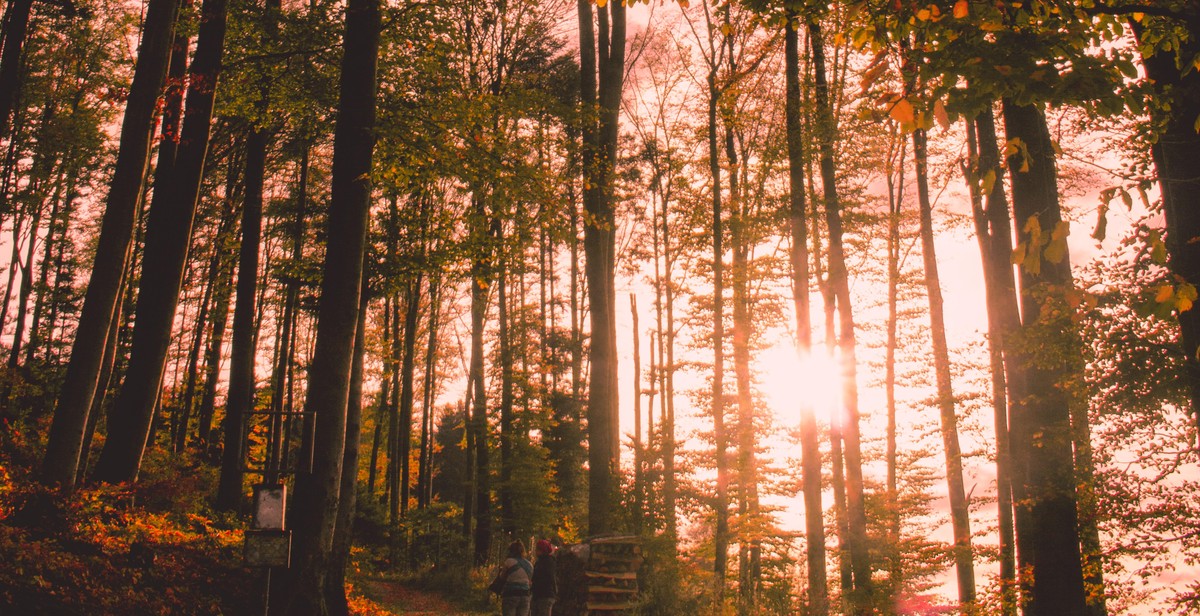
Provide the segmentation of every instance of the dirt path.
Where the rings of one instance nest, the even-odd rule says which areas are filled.
[[[489,616],[490,612],[467,611],[438,594],[422,590],[397,581],[384,578],[363,578],[355,582],[355,593],[366,599],[371,604],[369,608],[356,612],[365,616],[380,616],[387,614],[414,616],[420,615],[433,616]]]

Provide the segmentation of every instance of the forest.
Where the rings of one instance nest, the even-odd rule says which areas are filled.
[[[1197,0],[2,0],[0,12],[0,614],[498,614],[500,602],[486,590],[511,542],[547,540],[559,549],[557,615],[598,614],[1091,616],[1200,613],[1200,308],[1200,7]],[[629,573],[567,571],[576,554],[601,563],[615,544],[638,554]]]

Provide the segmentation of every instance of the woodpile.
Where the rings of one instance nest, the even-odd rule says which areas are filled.
[[[583,543],[564,547],[558,554],[557,562],[559,585],[559,597],[554,610],[555,616],[615,616],[631,613],[638,603],[638,570],[643,562],[640,540],[632,535],[591,539]]]

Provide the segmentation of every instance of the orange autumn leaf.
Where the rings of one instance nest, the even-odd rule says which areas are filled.
[[[915,111],[912,104],[905,98],[901,98],[891,108],[889,114],[894,120],[903,124],[914,122],[915,116]]]

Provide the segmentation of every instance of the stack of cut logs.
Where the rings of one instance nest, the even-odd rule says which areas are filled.
[[[565,547],[558,555],[558,572],[560,583],[560,596],[554,611],[555,616],[614,616],[629,613],[636,607],[638,590],[637,572],[643,560],[639,538],[631,536],[593,538],[584,543]]]

